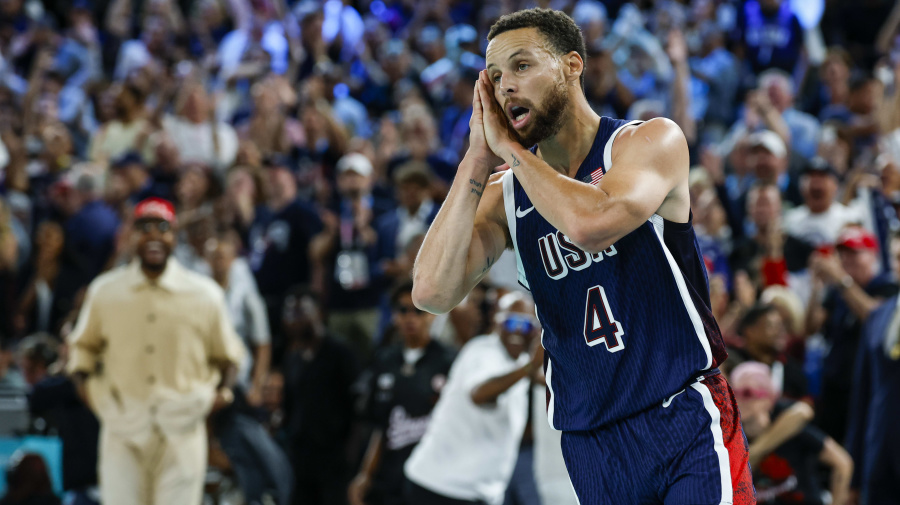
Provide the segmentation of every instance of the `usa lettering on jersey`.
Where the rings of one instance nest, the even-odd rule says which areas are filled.
[[[617,251],[614,245],[601,252],[589,255],[571,242],[567,236],[559,231],[538,238],[538,246],[546,273],[551,279],[558,280],[567,276],[570,271],[580,271],[595,263],[603,261],[605,257],[611,257],[616,255]]]

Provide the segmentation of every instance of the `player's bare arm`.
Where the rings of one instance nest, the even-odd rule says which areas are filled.
[[[469,150],[460,165],[449,193],[427,234],[417,257],[413,273],[414,286],[412,296],[416,307],[434,313],[445,313],[455,307],[486,274],[510,243],[505,214],[503,210],[501,174],[490,175],[498,161],[488,147],[484,135],[481,101],[476,83],[474,97]]]
[[[494,94],[493,84],[484,71],[480,80],[482,104],[484,111],[485,136],[492,151],[508,163],[539,213],[583,250],[592,253],[601,251],[640,226],[656,212],[671,221],[687,222],[689,214],[689,197],[687,187],[689,164],[687,143],[679,127],[668,119],[655,119],[623,130],[613,145],[612,166],[616,168],[609,171],[597,186],[574,180],[564,170],[558,170],[517,142],[508,133],[508,121]]]

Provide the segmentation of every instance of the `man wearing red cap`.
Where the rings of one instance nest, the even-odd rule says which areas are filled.
[[[820,330],[830,348],[823,364],[822,390],[817,411],[817,423],[831,436],[837,440],[845,440],[850,402],[851,385],[849,378],[854,376],[854,361],[862,332],[863,323],[882,301],[898,293],[898,286],[888,270],[879,268],[879,245],[875,236],[869,231],[859,226],[849,226],[841,232],[836,242],[837,255],[814,254],[810,261],[814,287],[808,333],[812,334]],[[819,306],[818,286],[824,283],[832,286]]]
[[[150,197],[135,207],[134,241],[137,258],[133,263],[100,275],[89,287],[75,328],[69,337],[70,355],[68,367],[82,395],[101,422],[99,477],[102,503],[143,505],[200,504],[207,462],[206,418],[210,411],[230,403],[235,367],[241,362],[243,347],[228,318],[222,290],[212,280],[187,270],[170,256],[175,244],[175,211],[170,201]]]

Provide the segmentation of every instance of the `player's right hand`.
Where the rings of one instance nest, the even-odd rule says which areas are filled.
[[[470,128],[469,141],[469,145],[466,157],[476,162],[479,166],[487,169],[491,169],[504,163],[502,159],[495,155],[488,145],[485,135],[484,126],[484,112],[480,95],[479,82],[474,83],[473,100],[472,105],[473,109],[469,124]]]

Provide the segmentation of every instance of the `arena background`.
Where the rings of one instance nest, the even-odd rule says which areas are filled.
[[[258,365],[245,364],[242,415],[259,428],[255,468],[272,480],[290,480],[291,504],[380,503],[359,488],[371,432],[392,422],[372,405],[381,387],[378,359],[418,337],[397,327],[389,293],[409,277],[418,246],[448,189],[467,144],[473,85],[484,64],[487,29],[503,14],[534,6],[565,10],[579,24],[588,45],[584,92],[597,114],[628,119],[673,118],[690,143],[693,221],[709,274],[713,310],[732,350],[726,372],[742,361],[760,361],[776,370],[781,409],[798,404],[804,431],[775,452],[751,448],[760,503],[830,503],[836,473],[855,473],[846,503],[874,503],[858,491],[874,469],[897,472],[872,459],[874,448],[900,455],[896,429],[879,432],[871,418],[897,419],[899,344],[888,336],[882,357],[861,343],[865,318],[896,293],[900,192],[900,5],[888,0],[481,1],[443,0],[0,0],[0,462],[8,468],[0,483],[0,504],[96,503],[97,422],[77,398],[65,371],[68,337],[78,317],[86,286],[99,274],[133,260],[133,205],[149,196],[171,200],[177,211],[178,243],[173,256],[185,267],[220,280],[228,270],[243,293],[232,316]],[[569,503],[573,496],[542,411],[543,385],[534,384],[529,419],[506,504]],[[500,296],[517,289],[514,260],[507,254],[464,302],[449,314],[428,319],[425,334],[452,353],[476,336],[492,332]],[[241,481],[218,440],[212,416],[206,503],[243,503]],[[300,299],[321,306],[321,324],[294,325]],[[846,461],[819,461],[827,437],[846,448]],[[278,486],[267,483],[262,503],[278,503]],[[322,358],[320,337],[339,350]]]

